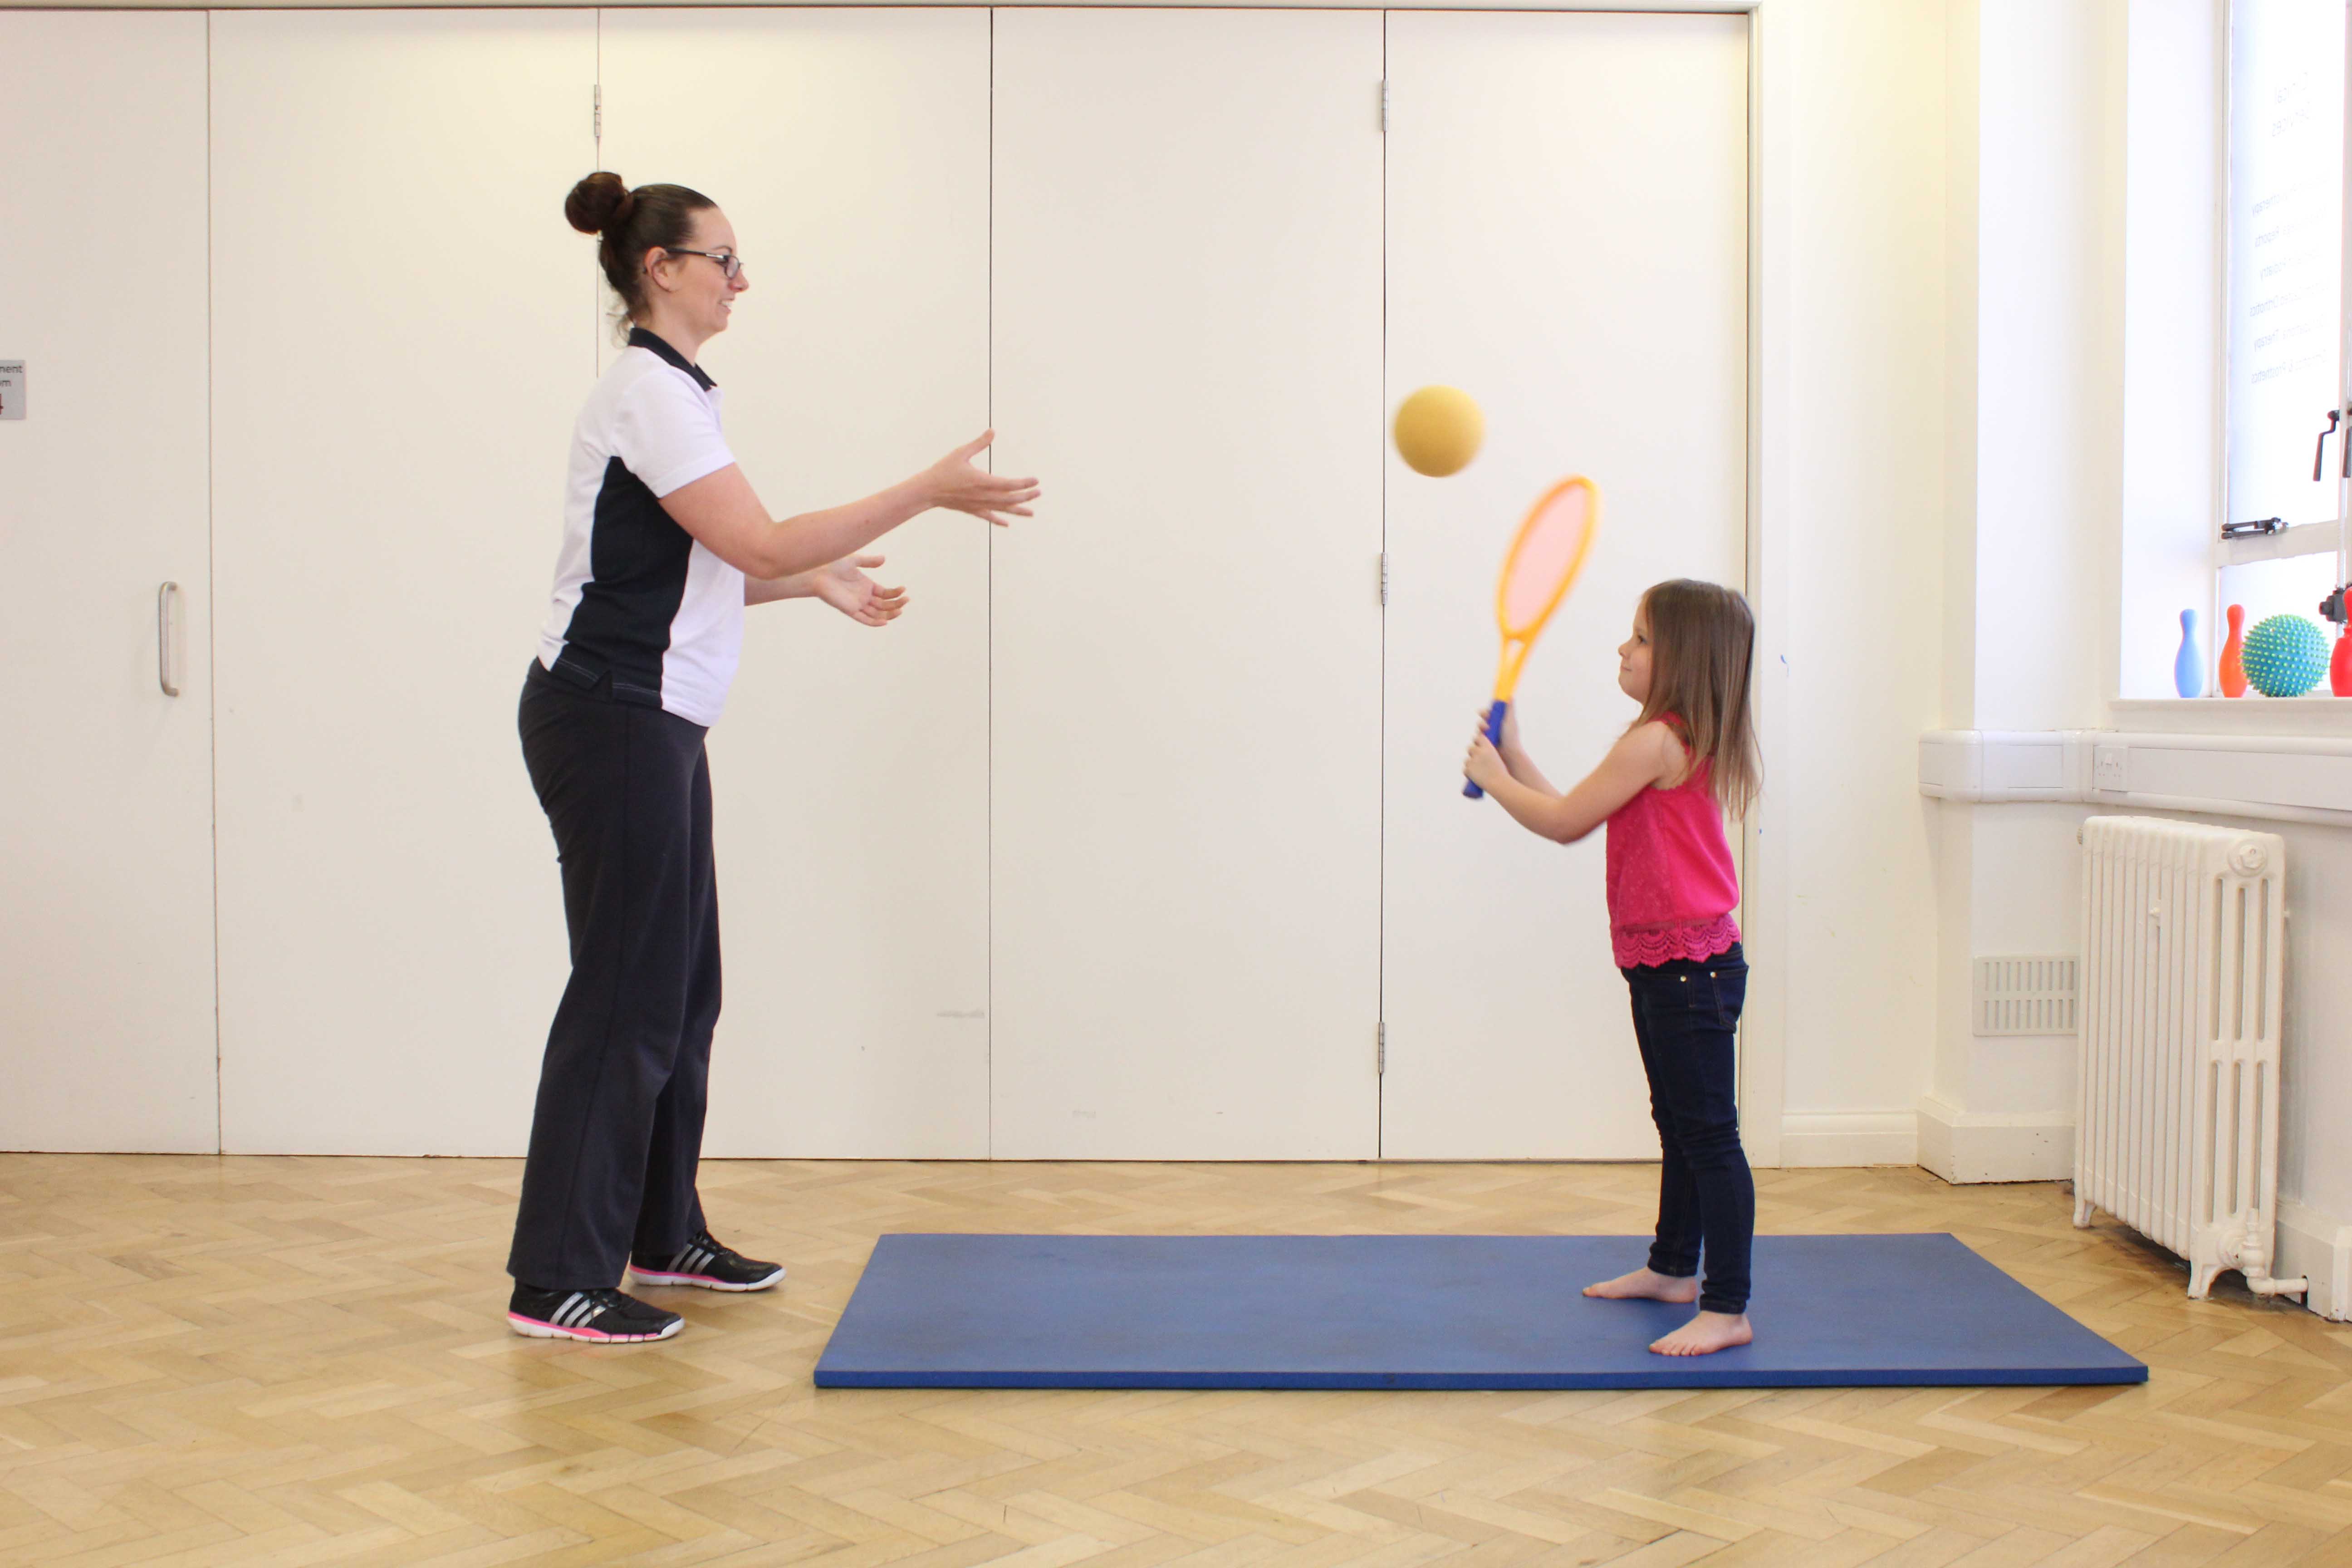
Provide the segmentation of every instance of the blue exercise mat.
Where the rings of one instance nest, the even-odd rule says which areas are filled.
[[[1671,1358],[1647,1352],[1647,1342],[1689,1318],[1691,1307],[1584,1299],[1580,1287],[1642,1265],[1646,1237],[1136,1237],[896,1235],[883,1237],[814,1375],[820,1387],[939,1387],[1519,1389],[2144,1383],[2147,1369],[1945,1234],[1757,1237],[1753,1262],[1756,1343],[1700,1357]]]

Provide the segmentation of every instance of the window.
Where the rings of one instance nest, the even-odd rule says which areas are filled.
[[[2346,353],[2347,0],[2231,0],[2229,21],[2226,531],[2241,536],[2216,541],[2219,604],[2244,605],[2247,625],[2284,611],[2316,617],[2321,601],[2344,579],[2347,497],[2352,483],[2352,392]]]

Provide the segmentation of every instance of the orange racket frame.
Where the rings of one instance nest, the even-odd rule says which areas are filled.
[[[1600,526],[1601,500],[1598,488],[1587,476],[1574,475],[1549,488],[1531,507],[1519,526],[1505,561],[1496,589],[1496,618],[1502,639],[1502,652],[1485,731],[1490,742],[1499,745],[1503,722],[1527,658],[1540,632],[1567,595],[1581,571]],[[1538,614],[1523,625],[1515,625],[1510,618],[1510,591],[1515,568],[1538,521],[1559,499],[1573,489],[1584,491],[1588,515],[1577,549]],[[1485,793],[1476,784],[1465,784],[1463,794],[1469,799],[1482,798]]]

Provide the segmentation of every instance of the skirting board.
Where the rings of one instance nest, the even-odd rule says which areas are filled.
[[[2352,1226],[2294,1200],[2282,1197],[2277,1204],[2277,1258],[2273,1272],[2281,1277],[2305,1276],[2310,1288],[2304,1303],[2316,1314],[2338,1321],[2352,1320]]]
[[[1781,1164],[1784,1168],[1907,1165],[1918,1163],[1918,1120],[1915,1112],[1791,1112],[1784,1113],[1781,1122]]]
[[[1967,1112],[1930,1094],[1920,1100],[1916,1115],[1918,1164],[1954,1184],[2067,1180],[2072,1176],[2075,1130],[2072,1115],[2056,1112],[2011,1114]]]

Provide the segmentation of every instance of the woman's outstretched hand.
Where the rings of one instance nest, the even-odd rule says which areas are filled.
[[[859,555],[838,561],[812,574],[809,582],[813,595],[861,625],[878,627],[896,618],[905,608],[906,590],[902,587],[882,587],[866,575],[866,570],[883,565],[886,558],[880,555]]]
[[[1035,478],[1005,478],[990,474],[975,466],[973,460],[992,445],[995,435],[992,429],[945,456],[920,475],[919,483],[929,506],[961,511],[1000,526],[1009,526],[1010,518],[1033,516],[1027,504],[1041,493]]]

